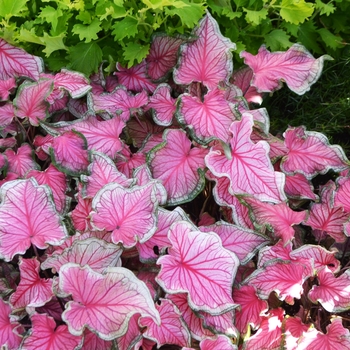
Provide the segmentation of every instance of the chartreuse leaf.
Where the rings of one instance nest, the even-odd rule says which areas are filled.
[[[16,16],[20,14],[22,11],[27,9],[26,4],[29,0],[15,0],[17,1],[11,0],[0,0],[0,16],[8,19],[12,17],[12,16]]]
[[[290,47],[293,43],[289,41],[290,37],[284,30],[280,29],[276,29],[265,35],[265,37],[266,45],[271,48],[272,51],[276,51]]]
[[[251,24],[256,26],[260,25],[263,20],[267,18],[268,12],[268,10],[264,8],[258,11],[254,11],[243,8],[246,13],[246,15],[245,17],[248,23],[252,23]]]
[[[195,3],[191,2],[191,3],[187,0],[180,1],[189,6],[190,6],[190,12],[188,7],[180,7],[174,8],[168,9],[170,8],[165,8],[164,10],[167,15],[172,16],[177,15],[180,19],[184,27],[187,27],[191,28],[195,25],[197,25],[199,21],[202,17],[204,13],[205,9],[203,3]]]
[[[92,72],[96,72],[98,69],[98,67],[102,60],[102,51],[98,44],[94,42],[88,43],[80,43],[75,46],[71,46],[69,49],[69,55],[70,61],[69,68],[73,69],[83,73],[89,76]]]
[[[121,40],[125,38],[130,38],[135,36],[138,32],[138,22],[135,18],[126,16],[128,17],[126,17],[120,21],[116,22],[112,27],[114,29],[112,32],[116,41]]]
[[[130,41],[123,49],[123,57],[129,62],[128,67],[130,67],[136,60],[136,63],[140,63],[146,56],[148,54],[150,45],[148,44],[142,44],[131,42]]]
[[[55,31],[56,31],[58,23],[58,18],[62,16],[63,13],[61,9],[59,8],[55,9],[54,7],[50,6],[46,6],[42,8],[41,12],[38,17],[41,18],[52,25],[52,29]]]
[[[83,40],[87,43],[91,42],[91,40],[95,40],[98,39],[98,35],[97,35],[101,30],[100,24],[100,20],[96,18],[88,25],[79,24],[75,24],[73,27],[72,32],[75,34],[79,35],[79,40]]]
[[[311,16],[314,10],[314,8],[313,4],[309,3],[307,3],[303,0],[296,1],[294,0],[282,0],[280,14],[281,16],[285,21],[297,24],[303,23],[307,18]]]
[[[315,3],[315,8],[318,10],[320,10],[320,15],[322,15],[326,14],[326,16],[328,16],[333,13],[336,9],[334,5],[333,5],[331,1],[327,3],[325,3],[320,0],[316,0]]]

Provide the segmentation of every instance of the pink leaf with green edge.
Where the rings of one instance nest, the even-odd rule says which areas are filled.
[[[215,339],[210,339],[208,338],[201,341],[199,345],[200,345],[200,350],[218,350],[216,349],[225,350],[237,350],[238,348],[237,346],[232,343],[231,339],[224,335],[219,335],[214,338]]]
[[[31,316],[32,327],[32,331],[30,335],[25,338],[23,343],[20,349],[27,350],[45,350],[56,349],[65,350],[80,349],[83,339],[81,336],[72,335],[69,331],[67,325],[61,325],[57,326],[53,318],[45,314],[35,314]]]
[[[136,185],[141,186],[148,184],[150,181],[154,184],[156,195],[159,205],[165,205],[167,201],[167,192],[165,188],[162,184],[160,180],[156,180],[152,178],[152,175],[149,168],[147,164],[143,164],[135,169],[133,173],[133,178],[137,179],[136,180]]]
[[[248,285],[244,285],[233,289],[233,298],[236,303],[240,305],[235,311],[235,325],[239,331],[245,335],[248,331],[248,327],[251,326],[253,330],[257,329],[260,325],[263,319],[262,314],[268,310],[268,305],[267,301],[261,299],[257,296],[256,289],[252,286]]]
[[[2,106],[0,106],[0,129],[4,128],[11,124],[15,115],[14,107],[12,103],[13,102],[8,102]]]
[[[242,350],[280,350],[283,343],[282,334],[282,327],[283,315],[284,311],[281,307],[277,309],[272,309],[268,316],[264,317],[259,328],[256,333],[244,341],[243,345]]]
[[[11,315],[12,311],[11,306],[0,297],[0,344],[1,348],[6,349],[19,349],[22,338],[21,334],[24,333],[24,329],[15,316]]]
[[[307,278],[313,276],[313,269],[309,261],[302,260],[302,262],[294,261],[291,262],[275,260],[266,263],[264,267],[256,270],[242,283],[245,285],[250,285],[256,288],[258,296],[262,299],[267,300],[271,292],[275,291],[279,299],[283,301],[284,300],[289,304],[294,305],[294,298],[300,299],[303,292],[303,284]]]
[[[29,259],[24,259],[20,256],[19,260],[19,264],[21,279],[16,291],[12,294],[9,300],[14,309],[23,309],[27,307],[39,307],[45,304],[54,296],[53,289],[53,279],[44,279],[39,277],[40,263],[36,257]]]
[[[155,261],[159,257],[154,251],[154,247],[157,247],[160,253],[161,252],[172,245],[170,242],[167,235],[169,229],[174,222],[185,220],[188,220],[188,217],[181,207],[176,207],[173,211],[169,211],[160,207],[158,209],[158,216],[157,229],[153,236],[150,239],[143,243],[137,243],[136,246],[138,250],[140,259],[143,262],[148,262]]]
[[[147,327],[143,335],[145,337],[156,342],[158,348],[164,345],[171,344],[182,346],[190,346],[190,333],[186,325],[181,316],[180,312],[174,304],[170,300],[166,299],[160,298],[160,305],[156,304],[155,306],[160,315],[161,321],[161,325],[157,325],[155,321],[150,317],[141,317],[139,323],[141,327]]]
[[[118,170],[124,174],[129,178],[131,178],[133,173],[135,169],[144,164],[146,164],[146,155],[141,152],[132,153],[129,148],[128,146],[125,146],[121,152],[115,155],[115,163],[117,167]]]
[[[341,147],[337,145],[330,145],[326,136],[320,133],[307,131],[302,126],[297,128],[288,128],[284,134],[285,140],[285,144],[289,151],[287,155],[282,158],[281,165],[282,171],[289,175],[300,173],[304,174],[307,179],[311,179],[318,174],[325,174],[328,170],[339,171],[346,169],[349,163]]]
[[[306,332],[308,331],[309,327],[309,326],[303,323],[299,317],[288,317],[288,315],[285,319],[284,325],[285,329],[284,333],[285,339],[285,349],[288,350],[294,350],[298,349],[299,338]]]
[[[135,186],[130,189],[126,189],[116,183],[110,183],[102,188],[96,195],[93,200],[92,205],[94,211],[91,214],[93,225],[100,230],[105,229],[112,232],[112,241],[115,243],[122,243],[125,248],[131,248],[135,246],[137,242],[143,243],[152,237],[156,230],[157,218],[156,214],[157,206],[157,201],[155,196],[153,184],[146,185],[141,187]]]
[[[92,209],[92,199],[90,198],[83,198],[79,193],[78,195],[78,202],[75,208],[69,214],[72,220],[73,225],[76,230],[81,232],[85,232],[87,230],[92,228],[90,221],[90,213]]]
[[[48,109],[49,105],[47,101],[47,98],[51,92],[53,87],[52,80],[42,79],[37,82],[33,83],[26,81],[22,83],[13,102],[15,109],[15,113],[17,117],[22,118],[28,118],[30,124],[34,126],[38,126],[40,122],[48,117]]]
[[[16,180],[8,182],[2,185],[0,193],[1,204],[0,205],[0,255],[2,259],[9,261],[17,254],[23,254],[32,244],[41,249],[47,248],[48,244],[57,245],[61,244],[67,236],[66,228],[62,222],[62,218],[58,214],[51,196],[51,192],[47,186],[39,186],[33,178],[26,180]]]
[[[4,138],[0,139],[0,148],[12,148],[16,146],[17,142],[17,140],[13,137],[6,137],[8,138]]]
[[[251,230],[227,223],[223,221],[221,221],[209,226],[202,226],[198,228],[204,232],[214,232],[218,234],[222,241],[223,247],[235,253],[239,259],[241,264],[245,264],[252,259],[256,252],[264,246],[270,242],[267,237],[259,234]]]
[[[271,227],[276,238],[281,238],[284,244],[285,244],[294,239],[294,230],[293,225],[301,223],[306,217],[306,211],[297,212],[290,209],[288,205],[284,202],[279,203],[275,204],[264,203],[252,197],[242,197],[243,200],[249,205],[252,210],[253,217],[252,221],[258,225]]]
[[[4,153],[8,161],[8,172],[16,173],[20,177],[24,178],[27,172],[33,169],[40,169],[40,166],[34,161],[33,156],[33,151],[31,147],[27,144],[23,143],[21,147],[18,148],[16,153],[11,149],[7,149]]]
[[[234,324],[234,319],[235,311],[231,310],[227,312],[219,315],[211,315],[205,312],[201,311],[198,313],[203,320],[203,326],[211,331],[215,334],[224,334],[232,338],[238,338],[239,333]]]
[[[232,218],[235,223],[240,226],[246,228],[253,229],[254,227],[249,217],[249,211],[247,207],[241,203],[235,195],[230,194],[229,189],[230,185],[230,181],[228,177],[223,177],[219,178],[215,176],[208,170],[206,173],[206,177],[210,180],[215,182],[216,184],[213,190],[213,195],[215,200],[218,205],[223,206],[229,206],[232,210]]]
[[[88,265],[93,270],[102,274],[109,266],[117,266],[122,252],[121,248],[112,243],[109,243],[103,240],[95,238],[89,238],[87,239],[74,241],[71,247],[66,248],[61,254],[56,254],[46,259],[41,266],[43,270],[51,268],[58,273],[62,265],[69,262],[76,263],[81,266]]]
[[[333,313],[339,313],[350,309],[350,270],[348,269],[341,275],[339,277],[335,277],[332,272],[328,267],[326,267],[317,272],[317,277],[319,282],[318,285],[314,285],[308,294],[309,299],[314,303],[319,302],[323,307],[326,311]]]
[[[0,74],[0,80],[6,80],[10,78],[26,77],[30,78],[34,80],[38,80],[40,72],[42,72],[44,67],[42,59],[36,56],[29,54],[22,49],[11,45],[4,40],[5,39],[0,38],[0,59],[1,63]]]
[[[326,327],[327,333],[318,332],[315,328],[309,328],[309,332],[304,333],[302,338],[298,344],[298,350],[317,350],[321,349],[334,350],[348,350],[350,347],[350,336],[349,329],[343,327],[341,317],[332,317],[330,322],[333,322]]]
[[[248,103],[253,103],[261,105],[263,101],[262,94],[257,91],[256,87],[251,85],[254,73],[250,67],[243,67],[232,73],[231,79],[234,84],[241,89],[243,95]]]
[[[184,292],[188,294],[188,302],[191,308],[197,311],[199,310],[207,312],[211,314],[220,314],[229,311],[237,306],[232,299],[232,285],[239,263],[239,261],[236,255],[222,246],[221,240],[218,235],[212,232],[206,233],[199,231],[194,231],[195,227],[185,221],[181,221],[173,224],[169,230],[168,237],[172,245],[169,249],[168,254],[159,258],[157,264],[161,264],[161,269],[156,280],[166,292],[171,294]]]
[[[109,157],[102,153],[96,152],[92,152],[91,155],[92,161],[88,168],[89,176],[82,175],[81,179],[86,185],[86,189],[83,193],[88,197],[93,198],[100,189],[105,185],[111,182],[117,183],[126,188],[131,186],[135,180],[127,178],[124,174],[119,171],[113,161]]]
[[[118,62],[117,65],[117,70],[119,71],[114,73],[118,78],[119,83],[125,86],[129,90],[136,92],[142,92],[144,89],[148,93],[153,93],[157,86],[147,77],[146,72],[146,62],[145,60],[138,64],[130,68],[126,68],[122,67]]]
[[[230,138],[229,128],[235,117],[232,104],[227,101],[224,96],[225,92],[219,89],[215,89],[210,91],[205,95],[203,101],[198,97],[187,94],[183,94],[181,97],[181,104],[177,116],[179,122],[186,125],[193,132],[193,136],[197,142],[205,143],[206,144],[215,139],[219,139],[228,142]]]
[[[59,89],[63,89],[69,92],[70,96],[73,98],[77,98],[81,97],[91,90],[91,86],[88,79],[81,73],[77,72],[70,71],[66,69],[62,69],[61,72],[55,74],[54,79],[54,84],[55,88]]]
[[[157,82],[165,80],[170,70],[176,65],[178,57],[178,51],[181,44],[185,42],[184,38],[178,37],[172,37],[165,35],[155,35],[152,39],[152,41],[149,53],[145,60],[147,64],[146,69],[147,74],[152,80]]]
[[[137,277],[142,281],[145,283],[149,290],[152,297],[155,302],[159,297],[160,293],[160,289],[158,285],[155,280],[155,276],[156,277],[158,273],[158,268],[154,268],[150,267],[152,268],[148,270],[142,270],[142,269],[137,273]]]
[[[292,242],[290,242],[286,244],[284,244],[282,240],[279,240],[275,245],[262,248],[259,252],[259,256],[257,266],[259,268],[261,268],[269,264],[271,260],[275,260],[277,259],[287,261],[291,260],[290,255],[292,251]]]
[[[200,21],[197,28],[193,31],[193,35],[199,38],[191,43],[184,44],[181,49],[181,56],[179,62],[179,67],[174,69],[174,80],[176,84],[188,85],[194,81],[201,82],[209,89],[216,88],[221,81],[228,81],[233,69],[232,59],[232,55],[230,51],[235,49],[236,45],[232,43],[229,39],[222,36],[218,24],[208,11],[206,16]]]
[[[260,141],[255,144],[251,141],[250,136],[252,132],[253,123],[252,116],[248,114],[243,114],[241,121],[236,121],[232,123],[229,130],[233,136],[230,142],[231,148],[226,156],[222,147],[218,145],[213,147],[205,158],[205,162],[210,171],[215,175],[219,177],[226,177],[230,179],[230,185],[229,190],[231,194],[250,194],[263,201],[279,202],[286,199],[283,189],[284,185],[284,173],[275,172],[268,156],[269,147],[266,142]]]
[[[84,342],[82,347],[81,350],[110,350],[112,347],[112,342],[110,341],[106,341],[102,339],[96,334],[90,331],[86,328],[83,335],[84,339]]]
[[[43,136],[39,134],[37,135],[36,135],[33,142],[33,146],[35,147],[35,152],[38,158],[41,160],[45,161],[48,157],[49,151],[49,147],[51,147],[52,146],[53,136],[49,135]]]
[[[205,167],[204,161],[204,157],[207,152],[204,148],[195,147],[191,148],[191,142],[187,137],[185,131],[178,129],[167,129],[163,135],[164,142],[156,148],[152,150],[148,157],[148,163],[151,169],[154,178],[161,180],[168,194],[168,205],[175,205],[192,200],[203,188],[205,180],[203,171]]]
[[[203,339],[208,336],[208,337],[213,336],[213,333],[203,327],[202,319],[197,316],[188,304],[186,294],[184,293],[177,294],[168,294],[166,298],[170,300],[174,303],[181,313],[182,317],[186,323],[190,332],[192,337],[198,341]]]
[[[310,86],[316,82],[320,76],[323,68],[324,60],[331,60],[331,56],[324,55],[316,59],[308,52],[303,45],[295,44],[285,52],[276,52],[272,53],[268,51],[264,45],[259,49],[259,53],[255,56],[245,51],[240,52],[240,57],[244,58],[244,63],[250,67],[253,71],[253,78],[250,84],[257,88],[258,92],[272,92],[282,87],[282,81],[286,83],[289,88],[294,92],[301,95],[310,90]]]
[[[349,213],[350,213],[350,199],[349,201],[350,195],[350,178],[346,177],[338,177],[336,181],[337,185],[337,189],[335,193],[334,200],[334,206],[338,207],[338,206],[343,208],[344,212]]]
[[[349,217],[348,213],[344,213],[342,207],[332,207],[328,200],[324,203],[311,204],[311,207],[308,219],[305,222],[306,225],[311,226],[314,231],[314,235],[319,236],[320,241],[325,238],[329,235],[337,242],[343,242],[346,240],[346,236],[344,233],[344,224],[348,221]]]
[[[33,177],[37,180],[39,185],[44,185],[44,184],[48,185],[51,189],[53,194],[53,198],[56,206],[57,211],[62,214],[68,206],[70,202],[70,197],[66,196],[65,194],[68,189],[67,179],[64,173],[61,172],[51,164],[50,164],[48,168],[44,171],[31,170],[27,173],[26,178]]]
[[[16,83],[15,79],[13,77],[5,80],[0,79],[0,101],[5,101],[9,99],[9,96],[12,91],[17,86]]]
[[[176,104],[175,106],[176,100],[171,95],[171,87],[167,84],[160,84],[154,92],[150,98],[150,102],[149,102],[147,107],[153,109],[153,114],[152,114],[154,122],[159,125],[164,126],[169,126],[172,124],[172,120],[176,110]]]
[[[75,99],[71,98],[68,98],[68,102],[65,103],[65,107],[68,107],[68,111],[77,118],[83,118],[91,114],[91,109],[88,105],[86,101],[86,98],[82,97],[82,98]]]
[[[86,172],[88,166],[90,162],[89,158],[89,154],[87,150],[86,140],[83,135],[74,131],[67,131],[61,135],[54,138],[50,150],[50,154],[53,162],[56,167],[67,174],[74,176],[79,175]]]
[[[289,255],[291,259],[296,260],[300,259],[300,258],[313,260],[314,267],[316,271],[319,271],[325,267],[326,267],[333,273],[338,273],[340,269],[340,262],[335,257],[336,251],[330,251],[325,248],[321,246],[315,245],[305,244],[297,249],[291,251]]]
[[[135,276],[130,270],[120,267],[110,267],[104,275],[100,274],[92,270],[88,265],[82,268],[78,264],[67,263],[61,267],[59,285],[60,289],[66,293],[71,295],[73,300],[66,303],[66,310],[62,313],[62,318],[68,325],[70,332],[74,335],[81,335],[86,327],[99,335],[99,337],[105,340],[110,340],[122,336],[127,332],[129,320],[134,314],[139,313],[143,316],[149,316],[153,318],[156,323],[160,324],[160,317],[158,312],[155,308],[153,301],[145,284],[139,280]],[[85,281],[86,283],[77,284],[76,281]]]
[[[289,198],[298,199],[310,199],[316,201],[318,200],[318,196],[314,193],[314,189],[310,181],[303,174],[299,173],[295,173],[294,175],[286,175],[285,187],[284,188],[286,194]]]
[[[130,319],[127,332],[121,337],[120,337],[115,340],[117,347],[118,350],[131,350],[136,349],[136,345],[139,343],[142,338],[142,336],[138,322],[140,318],[140,314],[134,314]],[[109,348],[105,350],[109,350],[112,348]],[[96,348],[95,349],[91,349],[91,350],[95,350]]]
[[[112,116],[118,114],[120,119],[125,122],[130,119],[131,116],[135,114],[141,114],[142,110],[141,107],[147,105],[148,101],[148,97],[147,93],[143,90],[139,94],[133,95],[122,86],[118,86],[114,91],[110,93],[106,93],[99,95],[92,95],[93,110],[97,113],[101,113],[106,112]]]

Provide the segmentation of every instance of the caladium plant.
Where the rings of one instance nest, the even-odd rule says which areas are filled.
[[[46,73],[42,60],[0,39],[0,149],[0,347],[7,349],[153,349],[170,345],[184,349],[318,349],[326,343],[333,349],[349,349],[350,282],[349,237],[350,233],[349,162],[341,148],[330,144],[325,136],[298,126],[288,128],[282,137],[270,135],[268,112],[259,106],[266,94],[282,88],[284,82],[294,93],[305,94],[321,74],[326,55],[316,59],[300,45],[294,45],[286,52],[270,52],[263,46],[255,56],[247,52],[240,52],[246,66],[234,72],[231,52],[237,46],[221,34],[214,18],[208,12],[188,38],[156,35],[153,39],[149,56],[137,66],[126,68],[118,64],[114,75],[104,76],[102,64],[98,74],[89,77],[64,69],[56,74]]]

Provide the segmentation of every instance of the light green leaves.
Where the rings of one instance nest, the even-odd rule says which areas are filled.
[[[0,17],[5,17],[3,18],[9,19],[13,16],[18,16],[21,12],[26,10],[26,4],[29,0],[0,0]]]
[[[79,39],[82,41],[83,40],[87,43],[92,42],[90,41],[99,39],[97,34],[101,31],[100,22],[96,17],[91,23],[87,25],[79,24],[74,25],[72,30],[74,34],[75,34],[79,35]]]
[[[307,18],[311,16],[314,10],[313,4],[307,3],[303,0],[282,0],[280,14],[285,21],[290,22],[294,24],[299,24],[304,22]]]

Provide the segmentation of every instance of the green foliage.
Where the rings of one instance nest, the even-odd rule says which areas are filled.
[[[102,60],[109,61],[108,67],[113,67],[117,61],[126,66],[131,66],[142,61],[148,53],[152,34],[161,31],[171,35],[178,34],[189,34],[208,9],[219,23],[223,34],[237,44],[237,54],[235,58],[239,60],[239,52],[244,49],[255,54],[261,45],[265,44],[271,50],[285,50],[295,42],[300,42],[315,54],[327,53],[336,58],[350,41],[350,0],[324,0],[307,1],[281,0],[95,0],[0,0],[0,36],[12,44],[20,46],[30,53],[43,57],[51,70],[67,67],[89,74],[96,71]]]

